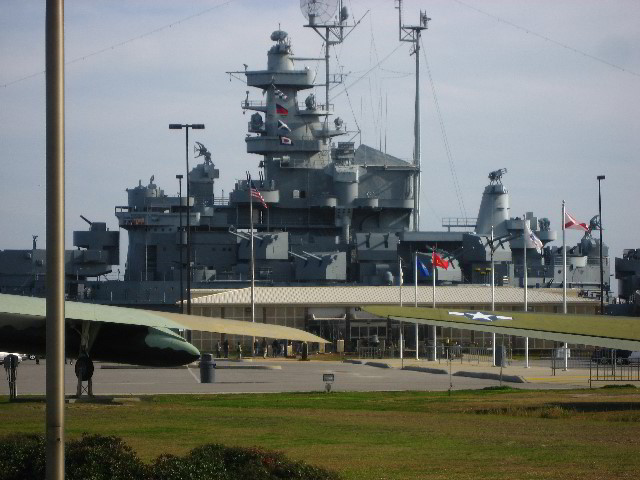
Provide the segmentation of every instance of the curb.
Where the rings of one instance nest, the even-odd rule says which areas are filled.
[[[364,364],[369,366],[381,368],[392,368],[389,364],[381,362],[368,362],[364,363]]]
[[[469,377],[474,378],[487,379],[500,380],[500,374],[494,373],[482,372],[478,372],[458,371],[452,374],[454,376]],[[521,376],[515,375],[506,375],[502,374],[502,381],[514,383],[527,383]]]
[[[434,374],[448,374],[447,370],[442,369],[425,367],[413,366],[407,366],[403,367],[403,369],[404,370],[414,371],[427,373]]]

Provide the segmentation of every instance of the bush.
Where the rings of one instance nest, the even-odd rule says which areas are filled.
[[[208,444],[195,448],[183,457],[166,454],[160,455],[151,466],[145,465],[130,447],[118,437],[84,434],[81,439],[68,441],[65,449],[65,479],[70,480],[197,480],[205,478],[209,480],[277,480],[281,479],[336,480],[340,478],[336,473],[291,460],[282,454],[257,448],[227,447],[217,444]],[[45,441],[42,435],[16,435],[0,439],[0,480],[45,480]]]
[[[194,449],[184,457],[178,457],[171,455],[164,455],[156,459],[152,467],[152,480],[194,480],[204,478],[215,480],[274,480],[285,479],[328,480],[339,479],[338,475],[320,468],[307,465],[302,462],[295,462],[288,459],[281,453],[266,451],[256,448],[228,447],[217,444],[207,444]]]
[[[79,440],[72,440],[68,442],[65,451],[65,468],[67,480],[120,480],[145,479],[148,475],[148,468],[139,458],[132,449],[119,438],[111,436],[91,435],[84,434]]]
[[[45,441],[43,435],[31,435],[21,434],[3,438],[0,442],[0,480],[45,479]]]

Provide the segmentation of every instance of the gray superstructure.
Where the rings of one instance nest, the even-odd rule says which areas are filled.
[[[241,110],[250,112],[245,139],[247,152],[257,156],[252,183],[264,199],[267,209],[254,199],[252,220],[249,215],[249,179],[238,181],[227,197],[214,196],[214,184],[221,175],[206,147],[198,142],[198,156],[203,160],[188,172],[190,199],[167,195],[152,179],[127,190],[127,204],[115,208],[119,226],[128,233],[127,267],[121,280],[100,281],[119,261],[119,232],[108,232],[104,223],[92,223],[89,232],[74,232],[76,250],[67,252],[68,295],[108,303],[174,308],[180,296],[180,278],[187,276],[187,222],[190,226],[192,288],[217,289],[247,286],[250,278],[249,224],[255,228],[255,275],[259,285],[329,284],[397,285],[401,263],[406,284],[413,278],[413,254],[435,248],[445,251],[454,268],[437,272],[438,283],[490,283],[491,237],[493,229],[496,285],[523,286],[523,229],[526,221],[545,246],[541,253],[529,247],[527,253],[529,287],[556,287],[562,284],[562,250],[546,244],[558,240],[548,220],[527,212],[525,218],[511,216],[508,189],[501,183],[505,169],[493,171],[483,192],[477,219],[448,219],[443,224],[449,231],[413,231],[414,183],[419,167],[371,147],[337,139],[347,133],[346,125],[334,114],[332,105],[318,104],[311,90],[314,86],[314,72],[294,59],[288,35],[280,29],[272,34],[266,70],[243,70],[248,86],[257,90],[259,100],[251,100],[249,91],[240,103]],[[0,291],[43,295],[44,251],[0,251]],[[599,290],[598,241],[588,233],[578,245],[568,248],[568,286],[589,292]],[[605,246],[605,278],[609,278],[608,252]]]

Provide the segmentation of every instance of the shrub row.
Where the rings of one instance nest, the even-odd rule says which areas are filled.
[[[205,478],[209,480],[268,480],[285,479],[332,480],[340,478],[336,473],[300,462],[293,461],[280,453],[254,448],[227,447],[217,444],[207,444],[194,449],[184,456],[162,454],[149,465],[145,464],[123,440],[117,437],[85,434],[80,439],[68,441],[65,448],[65,479],[70,480],[193,480]],[[45,441],[42,435],[20,435],[0,438],[0,480],[45,480]]]

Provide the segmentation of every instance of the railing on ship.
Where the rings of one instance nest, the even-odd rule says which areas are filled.
[[[477,218],[463,217],[446,217],[442,219],[442,227],[447,228],[447,231],[451,232],[451,228],[475,228],[477,223]]]

